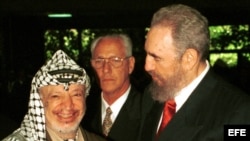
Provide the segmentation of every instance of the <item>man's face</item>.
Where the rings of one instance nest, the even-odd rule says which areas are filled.
[[[123,60],[122,65],[118,67],[113,66],[106,60],[102,68],[94,68],[98,76],[100,83],[101,88],[104,93],[104,94],[113,93],[123,93],[128,87],[130,83],[129,81],[129,77],[130,73],[132,73],[134,66],[134,60],[133,56]],[[116,38],[103,38],[97,45],[94,51],[92,58],[107,58],[116,57],[123,58],[127,57],[125,53],[125,50],[120,39]]]
[[[153,82],[150,88],[151,91],[153,95],[153,98],[159,101],[163,102],[169,99],[173,98],[177,91],[179,91],[181,86],[184,81],[183,79],[185,75],[184,71],[182,67],[181,59],[178,59],[177,53],[175,49],[175,47],[173,43],[173,39],[171,34],[171,30],[168,28],[157,27],[152,27],[147,35],[147,38],[145,44],[145,50],[147,54],[146,56],[145,65],[145,70],[152,76]]]
[[[63,85],[57,85],[53,86],[51,85],[40,88],[40,94],[44,107],[46,123],[46,127],[47,127],[57,132],[66,133],[71,133],[75,132],[78,128],[81,121],[85,113],[85,93],[84,86],[79,84],[71,84],[66,92]]]

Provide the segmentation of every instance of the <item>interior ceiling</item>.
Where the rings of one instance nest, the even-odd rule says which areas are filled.
[[[151,18],[153,13],[158,9],[163,6],[174,3],[180,3],[189,5],[197,9],[206,16],[209,20],[211,24],[232,24],[237,23],[250,24],[250,0],[182,0],[0,0],[0,16],[6,17],[11,16],[22,17],[34,17],[39,18],[41,22],[45,23],[48,25],[52,24],[56,25],[60,23],[70,24],[77,25],[84,24],[90,26],[106,26],[110,25],[121,26],[144,26],[149,24]],[[67,20],[55,20],[47,19],[46,14],[49,13],[55,13],[57,12],[68,12],[73,14],[73,19]]]

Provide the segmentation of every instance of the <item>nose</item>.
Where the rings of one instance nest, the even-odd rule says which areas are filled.
[[[70,95],[66,95],[68,96],[65,96],[63,101],[63,105],[65,109],[69,109],[73,108],[73,101],[71,96]]]
[[[147,55],[145,60],[145,64],[144,67],[145,71],[149,72],[150,71],[154,69],[155,68],[155,64],[154,63],[153,58],[148,55]]]
[[[103,70],[106,74],[107,73],[111,71],[111,64],[110,64],[108,59],[107,58],[104,62],[103,66]]]

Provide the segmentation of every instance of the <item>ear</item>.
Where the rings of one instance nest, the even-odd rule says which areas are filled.
[[[188,48],[185,52],[182,58],[183,66],[188,70],[192,69],[197,63],[199,58],[198,53],[195,49],[192,48]]]
[[[129,56],[129,74],[131,74],[133,72],[135,63],[135,59],[132,55],[130,58]]]

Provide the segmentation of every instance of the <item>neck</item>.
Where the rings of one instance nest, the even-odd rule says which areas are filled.
[[[74,131],[70,132],[66,132],[55,130],[52,129],[47,127],[47,130],[51,136],[51,138],[54,134],[55,135],[64,140],[69,139],[76,139],[78,135],[78,129]]]
[[[66,139],[76,139],[77,133],[68,133],[70,134],[59,133],[59,135],[61,138],[65,140]]]
[[[119,90],[114,91],[110,92],[103,91],[103,97],[106,102],[110,105],[111,105],[125,93],[128,89],[130,85],[127,85],[127,86]]]
[[[195,67],[192,68],[192,70],[188,71],[184,74],[186,74],[186,83],[184,87],[189,84],[201,74],[205,69],[207,65],[205,61],[203,62],[198,63]]]

